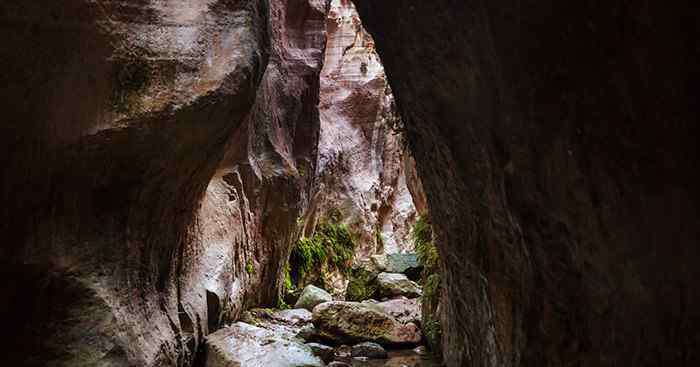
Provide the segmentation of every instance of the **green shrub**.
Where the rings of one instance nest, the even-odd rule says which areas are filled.
[[[360,302],[375,297],[378,289],[376,280],[377,276],[374,274],[362,268],[356,268],[351,271],[349,281],[346,292],[346,300],[351,301]]]
[[[419,263],[424,267],[424,272],[427,274],[431,274],[438,270],[437,269],[439,264],[439,254],[437,249],[432,240],[432,228],[428,221],[424,216],[420,216],[412,228],[411,235],[417,254]]]
[[[435,352],[439,353],[441,348],[441,326],[438,315],[436,313],[440,299],[441,287],[440,267],[439,266],[440,260],[439,253],[433,241],[433,231],[428,219],[422,216],[417,220],[412,229],[411,234],[418,258],[419,263],[424,267],[421,279],[423,288],[422,309],[423,330],[427,343],[428,348]]]
[[[289,264],[290,268],[290,283],[292,279],[298,283],[302,280],[315,269],[322,268],[325,264],[331,269],[339,270],[344,273],[349,269],[354,255],[355,243],[352,235],[349,229],[345,224],[339,223],[340,219],[337,213],[331,212],[328,219],[320,223],[311,237],[303,237],[298,240],[291,252]]]

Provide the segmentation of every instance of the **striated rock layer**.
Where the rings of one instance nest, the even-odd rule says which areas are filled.
[[[204,335],[218,327],[221,321],[235,317],[244,305],[276,301],[280,263],[286,258],[297,221],[307,202],[308,179],[299,174],[300,166],[312,172],[318,128],[318,77],[321,65],[327,3],[321,0],[70,1],[4,1],[0,6],[0,19],[4,41],[0,49],[3,116],[0,132],[1,161],[0,170],[0,233],[4,242],[0,249],[0,288],[6,300],[0,308],[8,323],[1,332],[6,352],[0,356],[3,365],[42,366],[189,366]]]
[[[698,188],[698,36],[697,9],[684,2],[645,2],[609,1],[602,7],[583,2],[451,1],[355,0],[362,18],[375,40],[406,127],[408,141],[424,186],[444,266],[444,357],[448,366],[690,366],[700,364],[700,316]]]
[[[374,42],[362,25],[352,2],[348,0],[332,0],[327,20],[328,38],[323,69],[321,75],[320,106],[320,129],[317,176],[318,184],[313,202],[315,212],[319,218],[332,209],[339,209],[358,239],[357,257],[364,259],[373,254],[394,253],[412,251],[412,246],[409,237],[410,228],[416,218],[416,210],[407,185],[404,166],[407,159],[402,136],[392,130],[399,120],[394,112],[395,106],[380,59],[374,48]]]

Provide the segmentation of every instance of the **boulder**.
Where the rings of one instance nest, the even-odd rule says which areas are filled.
[[[346,343],[350,344],[367,341],[371,341],[386,345],[410,345],[419,343],[421,339],[421,333],[415,323],[402,324],[379,307],[370,303],[342,302],[326,302],[315,307],[313,311],[313,323],[317,327],[319,337],[337,344]]]
[[[326,302],[332,301],[332,297],[329,293],[322,289],[311,285],[307,285],[304,289],[297,302],[295,305],[295,308],[301,308],[306,309],[310,311],[317,305]]]
[[[376,254],[378,255],[374,255],[370,256],[370,262],[368,267],[370,267],[377,270],[377,272],[382,272],[387,270],[388,262],[387,255],[385,254]]]
[[[380,296],[391,298],[399,296],[404,296],[410,298],[415,298],[422,295],[422,291],[419,285],[405,276],[407,275],[396,273],[380,273],[377,278],[377,280]]]
[[[402,323],[407,323],[412,322],[421,325],[421,298],[408,299],[404,297],[400,297],[384,302],[376,303],[376,306],[380,308],[384,312],[395,318],[398,321]]]
[[[219,330],[207,336],[205,345],[206,351],[205,367],[228,367],[232,366],[243,367],[321,367],[325,364],[318,356],[314,355],[312,348],[299,342],[277,334],[269,330],[241,322]]]
[[[313,354],[317,356],[327,363],[333,360],[334,354],[334,348],[329,346],[317,343],[305,343],[312,350]]]
[[[271,331],[276,334],[288,338],[297,338],[304,341],[309,341],[315,338],[316,332],[314,325],[311,323],[312,315],[310,311],[303,309],[276,310],[265,308],[255,308],[247,311],[242,314],[240,321],[255,326]]]
[[[388,355],[385,349],[380,345],[376,343],[372,342],[363,342],[352,347],[352,351],[351,353],[352,357],[365,357],[371,359],[385,359]]]
[[[416,253],[398,253],[394,254],[390,254],[386,255],[386,272],[395,273],[405,273],[417,269],[421,268],[418,258]]]

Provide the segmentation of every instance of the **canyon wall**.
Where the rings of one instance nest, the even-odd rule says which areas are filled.
[[[325,63],[321,74],[320,111],[320,133],[318,151],[317,183],[313,203],[314,213],[321,218],[330,210],[338,209],[357,238],[356,258],[365,259],[374,254],[412,252],[412,245],[409,238],[410,229],[416,218],[416,211],[407,185],[404,167],[408,158],[402,134],[394,131],[400,122],[395,112],[395,104],[380,60],[374,48],[374,42],[362,25],[354,5],[348,0],[332,0],[327,20],[328,41],[325,53]]]
[[[442,259],[446,295],[443,307],[443,352],[447,366],[691,366],[700,364],[700,316],[698,188],[698,47],[698,11],[690,2],[607,1],[604,5],[585,2],[528,1],[458,1],[354,0],[364,23],[374,38],[406,128],[408,142],[423,181]]]
[[[3,365],[42,366],[190,366],[203,335],[239,313],[243,306],[276,301],[280,262],[285,260],[299,217],[308,202],[309,179],[299,174],[300,168],[313,172],[318,131],[318,80],[323,54],[326,2],[321,0],[273,0],[103,1],[73,0],[65,1],[6,1],[0,4],[0,22],[5,40],[0,48],[3,122],[0,128],[0,177],[1,291],[6,300],[0,308],[8,324],[2,329]]]

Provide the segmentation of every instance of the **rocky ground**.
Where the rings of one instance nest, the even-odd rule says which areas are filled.
[[[244,312],[239,322],[223,328],[207,337],[204,360],[204,367],[239,366],[243,367],[344,366],[438,366],[422,344],[423,338],[421,327],[421,288],[404,274],[382,272],[375,277],[381,300],[365,299],[360,302],[346,301],[334,301],[328,292],[312,285],[305,286],[293,308],[287,310],[256,308]]]

